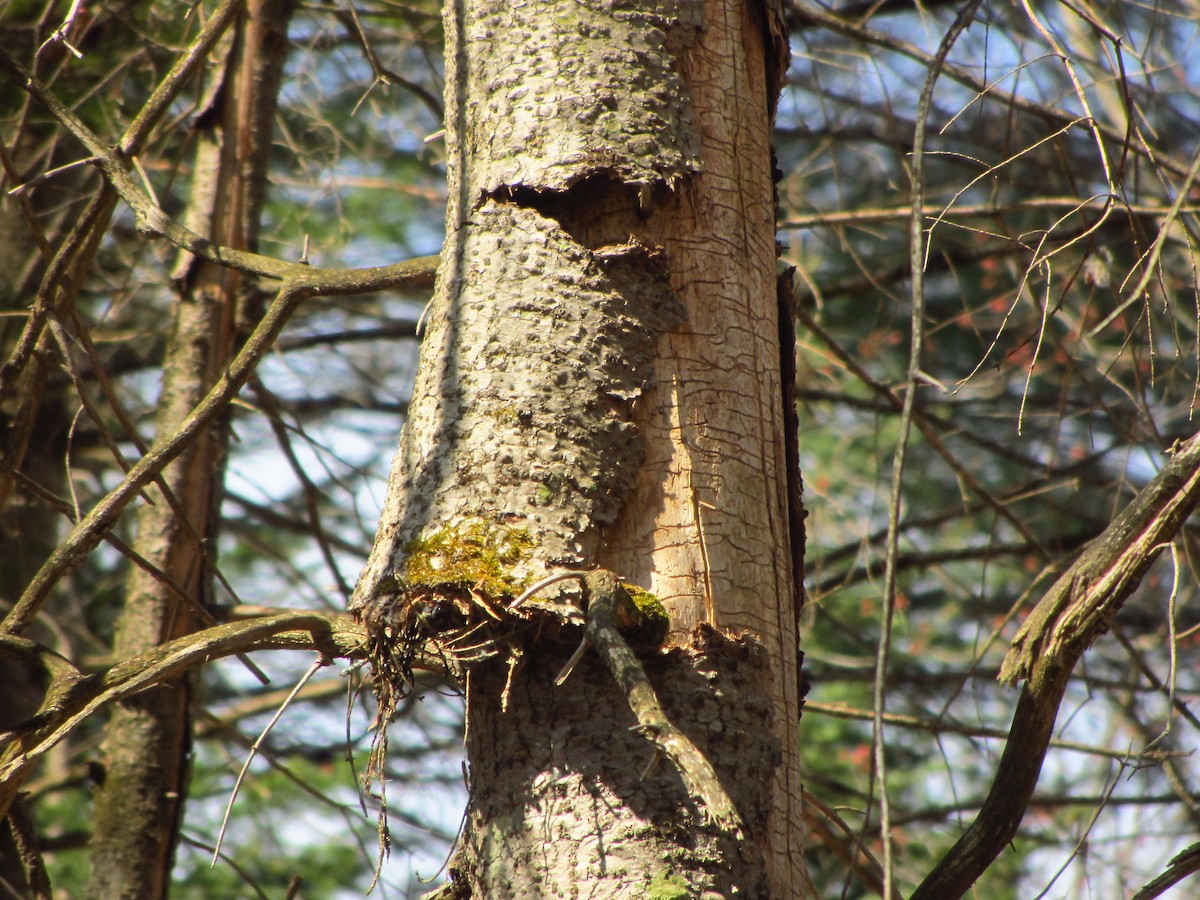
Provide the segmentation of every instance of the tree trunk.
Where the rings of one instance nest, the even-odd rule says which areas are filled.
[[[789,494],[799,488],[787,450],[780,335],[790,350],[790,322],[781,327],[776,291],[770,123],[787,50],[777,10],[738,0],[681,3],[666,15],[656,3],[603,5],[463,0],[447,5],[447,134],[450,186],[447,237],[405,435],[395,462],[379,533],[351,605],[383,639],[376,661],[386,715],[391,687],[382,676],[398,643],[431,639],[466,659],[470,807],[453,872],[460,891],[475,897],[566,896],[624,897],[649,888],[664,896],[804,896],[795,731],[801,694],[796,627],[799,573],[792,534],[801,527]],[[547,574],[601,567],[658,596],[671,616],[670,649],[642,657],[668,717],[704,751],[740,815],[741,833],[721,826],[665,760],[644,775],[656,757],[615,680],[591,652],[561,687],[553,683],[569,652],[537,611],[525,625],[500,611],[503,600]],[[567,581],[541,596],[575,603],[581,597]]]
[[[88,896],[98,899],[166,897],[187,783],[191,741],[191,678],[184,677],[156,686],[117,705],[104,733],[104,781],[96,796]],[[197,153],[187,225],[216,243],[240,249],[255,249],[279,83],[287,47],[286,31],[292,0],[252,0],[235,29],[211,107],[202,111],[196,125]],[[140,567],[131,568],[114,646],[115,659],[124,659],[193,630],[201,623],[200,610],[210,604],[220,495],[228,433],[227,419],[200,435],[192,447],[165,471],[153,504],[140,507],[135,551],[155,567],[154,575]],[[170,434],[216,382],[253,321],[244,307],[250,295],[237,272],[185,256],[175,276],[179,292],[163,370],[163,382],[155,423],[159,436]]]

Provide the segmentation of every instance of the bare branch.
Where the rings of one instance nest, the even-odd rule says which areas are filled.
[[[161,440],[129,470],[124,479],[98,503],[57,548],[29,583],[21,597],[0,626],[0,633],[19,634],[29,627],[50,592],[60,579],[79,564],[115,522],[126,505],[174,459],[179,456],[199,432],[219,415],[249,377],[261,358],[269,349],[293,311],[310,293],[300,285],[285,283],[272,304],[225,372],[205,398],[185,419],[174,433]]]
[[[1167,464],[1047,592],[1019,630],[1001,668],[1000,681],[1010,684],[1025,678],[1004,752],[989,795],[974,822],[911,896],[915,900],[940,900],[962,896],[1012,840],[1033,794],[1069,677],[1086,648],[1109,627],[1112,618],[1140,583],[1148,568],[1175,535],[1200,500],[1200,438],[1198,434],[1176,452]]]
[[[244,621],[227,623],[187,635],[117,663],[99,674],[83,677],[66,672],[53,683],[42,711],[31,721],[0,737],[0,742],[10,742],[19,737],[20,742],[9,747],[0,766],[0,810],[6,807],[14,792],[35,762],[103,707],[217,659],[258,650],[285,649],[314,651],[328,658],[363,659],[366,654],[366,633],[348,614],[308,611],[300,611]],[[418,667],[451,676],[446,661],[432,656],[418,656],[413,663]]]
[[[250,274],[303,284],[308,296],[367,292],[429,283],[437,264],[437,257],[422,257],[386,266],[358,269],[323,269],[301,262],[289,263],[255,253],[219,245],[179,225],[169,218],[129,173],[124,157],[109,147],[42,83],[35,78],[6,51],[0,48],[0,69],[47,108],[96,158],[96,163],[117,193],[134,212],[139,230],[147,235],[163,237],[178,247],[219,265]]]
[[[691,791],[702,800],[705,811],[719,827],[729,832],[740,833],[741,818],[711,764],[689,738],[669,721],[642,667],[618,630],[616,607],[619,594],[623,589],[611,573],[601,570],[587,574],[585,581],[588,596],[587,635],[611,672],[639,722],[638,730],[672,761]]]
[[[1133,896],[1130,900],[1151,900],[1162,895],[1167,890],[1188,876],[1200,870],[1200,843],[1195,843],[1172,858],[1166,870],[1160,875],[1147,884]]]

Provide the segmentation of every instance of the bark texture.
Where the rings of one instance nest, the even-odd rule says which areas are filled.
[[[758,642],[731,640],[703,626],[685,645],[646,662],[646,671],[667,713],[713,762],[724,789],[738,801],[747,835],[730,834],[715,827],[689,797],[678,772],[634,729],[636,719],[602,663],[590,654],[560,687],[553,682],[568,654],[548,651],[532,655],[506,693],[506,667],[497,660],[471,672],[468,678],[468,756],[472,759],[468,819],[456,861],[455,880],[469,886],[472,897],[630,897],[654,890],[671,897],[771,897],[761,850],[748,836],[763,832],[770,812],[770,796],[762,787],[762,774],[775,768],[779,743],[765,724],[771,717],[766,653]]]
[[[717,770],[739,773],[728,788],[747,826],[742,841],[697,827],[704,814],[678,786],[638,781],[630,763],[648,752],[620,693],[600,669],[554,688],[555,653],[525,636],[502,645],[513,665],[493,661],[468,676],[468,723],[473,796],[458,869],[476,897],[560,895],[619,896],[680,878],[681,895],[800,896],[804,894],[794,731],[800,700],[789,504],[775,254],[770,122],[786,49],[777,15],[757,2],[508,3],[504,0],[458,0],[447,5],[447,138],[451,176],[447,236],[410,414],[393,470],[375,546],[351,605],[376,634],[395,639],[411,634],[418,600],[462,594],[516,593],[533,579],[566,568],[604,567],[658,595],[670,611],[675,646],[693,649],[698,629],[738,650],[711,656],[675,650],[660,677],[679,726],[712,754]],[[506,547],[517,546],[500,582],[465,579],[460,535],[492,528]],[[712,740],[712,724],[741,737],[728,743]],[[755,658],[751,674],[731,659]]]
[[[447,141],[450,152],[447,236],[405,434],[393,468],[376,543],[352,604],[370,620],[387,621],[403,603],[386,576],[404,574],[407,552],[420,534],[457,522],[497,520],[527,531],[536,550],[513,571],[519,581],[595,561],[600,528],[613,522],[633,484],[644,453],[632,424],[662,331],[679,323],[682,310],[668,279],[660,251],[617,231],[613,241],[579,241],[553,214],[594,193],[601,202],[613,191],[625,217],[652,194],[699,170],[698,139],[667,42],[686,43],[695,37],[695,23],[650,11],[607,12],[602,5],[537,3],[519,9],[504,0],[447,4]],[[603,180],[609,190],[563,195],[569,186],[590,178]],[[682,4],[695,17],[700,5]]]

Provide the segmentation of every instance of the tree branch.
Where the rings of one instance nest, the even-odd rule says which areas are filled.
[[[7,822],[10,827],[17,854],[26,873],[30,891],[29,896],[35,900],[51,900],[53,893],[43,858],[35,823],[26,802],[27,795],[20,795],[12,803],[7,812]]]
[[[1053,677],[1057,670],[1072,667],[1082,653],[1098,636],[1108,630],[1110,621],[1140,582],[1147,569],[1173,539],[1200,500],[1200,435],[1196,435],[1180,448],[1158,474],[1055,582],[1020,628],[1001,667],[999,681],[1010,685],[1027,678],[1038,688]]]
[[[49,557],[29,583],[21,597],[0,626],[0,634],[20,634],[31,624],[53,587],[91,551],[115,522],[125,506],[173,460],[179,456],[199,432],[218,416],[244,383],[294,310],[308,294],[300,285],[287,283],[281,289],[275,300],[222,377],[173,434],[159,442],[132,467],[121,482],[93,507]]]
[[[12,742],[0,764],[0,816],[7,807],[23,779],[37,760],[101,708],[214,660],[257,650],[284,649],[315,651],[329,658],[362,659],[366,657],[366,631],[346,613],[299,611],[243,621],[230,622],[182,637],[115,664],[97,675],[83,676],[59,664],[40,713],[8,733],[0,734],[0,743]],[[418,667],[452,677],[447,661],[432,654],[417,659]]]
[[[813,3],[793,0],[790,7],[796,22],[803,27],[814,25],[824,27],[837,34],[901,54],[925,66],[934,64],[934,56],[922,50],[914,44],[851,20],[844,12],[830,13]],[[1013,109],[1042,119],[1050,124],[1060,126],[1080,122],[1079,117],[1055,106],[1019,96],[1014,92],[1001,89],[960,66],[947,62],[941,66],[941,71],[954,81],[980,93],[985,93]],[[1150,160],[1155,165],[1178,176],[1185,176],[1189,169],[1188,165],[1158,149],[1153,152],[1136,142],[1128,141],[1126,133],[1100,123],[1094,123],[1099,134],[1116,145]]]
[[[584,581],[587,593],[587,636],[603,659],[624,694],[639,723],[638,730],[672,761],[691,792],[703,802],[704,810],[720,828],[733,834],[740,831],[741,819],[733,803],[708,760],[689,738],[669,721],[640,663],[621,635],[617,623],[617,603],[624,589],[610,572],[600,570],[586,574]]]
[[[121,154],[128,157],[137,154],[159,120],[191,78],[194,73],[206,60],[210,52],[227,28],[244,6],[245,0],[224,0],[211,14],[185,53],[179,57],[138,112],[126,130],[119,145]]]
[[[1010,733],[1003,729],[969,725],[941,718],[926,718],[887,712],[884,717],[886,723],[892,726],[924,731],[934,735],[959,735],[974,739],[1005,739]],[[1190,755],[1188,751],[1148,750],[1140,753],[1054,738],[1050,743],[1052,747],[1119,760],[1168,761],[1173,757]],[[830,704],[806,700],[804,710],[806,714],[814,714],[855,721],[871,721],[874,715],[872,710],[855,708],[840,704]]]
[[[41,103],[95,158],[95,162],[121,198],[134,212],[138,230],[146,235],[163,237],[176,246],[213,263],[250,274],[302,284],[309,297],[374,291],[430,283],[438,261],[436,256],[422,257],[391,265],[361,269],[323,269],[300,262],[286,262],[270,257],[217,244],[171,220],[129,173],[125,156],[107,145],[44,85],[0,47],[0,70],[7,72],[11,79]]]
[[[1147,884],[1133,896],[1130,900],[1150,900],[1161,895],[1168,889],[1188,876],[1200,870],[1200,842],[1190,846],[1171,859],[1166,870]]]
[[[1061,577],[1043,597],[1017,633],[1000,671],[1000,681],[1009,684],[1025,679],[1009,731],[1009,737],[991,789],[977,818],[912,895],[912,900],[945,900],[962,896],[1012,840],[1032,796],[1053,731],[1058,709],[1073,669],[1085,650],[1102,634],[1165,546],[1169,544],[1200,500],[1200,435],[1193,436]]]

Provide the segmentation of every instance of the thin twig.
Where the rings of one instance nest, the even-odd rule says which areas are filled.
[[[1024,197],[1017,201],[1003,204],[996,203],[950,206],[946,204],[926,205],[922,211],[923,218],[949,222],[954,219],[977,218],[995,218],[1007,215],[1024,213],[1037,209],[1076,211],[1096,205],[1105,206],[1113,202],[1113,197],[1105,195],[1098,195],[1087,198],[1071,197]],[[862,226],[911,220],[912,205],[901,206],[825,211],[790,217],[780,222],[780,229],[808,229],[854,225]],[[1161,205],[1123,204],[1119,207],[1122,214],[1156,218],[1168,213],[1169,208]],[[1177,212],[1195,215],[1200,213],[1200,206],[1185,203]]]
[[[222,853],[221,858],[261,900],[271,900],[270,896],[257,884],[253,875],[241,866],[231,857]],[[215,849],[212,845],[185,834],[180,834],[181,842],[197,848],[206,852],[211,852]]]
[[[285,698],[253,744],[232,788],[215,844],[212,861],[210,867],[215,868],[220,855],[220,850],[236,798],[250,766],[257,753],[271,731],[281,718],[288,706],[315,674],[331,663],[327,658],[321,657],[312,664]]]
[[[385,266],[357,269],[325,269],[298,262],[285,262],[266,256],[217,244],[173,221],[146,193],[129,172],[127,163],[121,154],[109,147],[42,83],[35,78],[6,51],[0,47],[0,67],[22,88],[33,96],[97,158],[97,164],[112,187],[133,212],[138,230],[147,235],[163,237],[176,246],[210,262],[246,273],[302,285],[308,296],[324,296],[371,291],[428,283],[437,265],[437,257],[425,257]]]
[[[1159,268],[1159,261],[1171,233],[1173,224],[1180,220],[1180,211],[1191,196],[1193,186],[1200,177],[1200,149],[1198,149],[1169,209],[1164,214],[1154,241],[1138,261],[1142,269],[1142,273],[1128,297],[1098,323],[1089,330],[1087,337],[1093,337],[1099,334],[1133,305],[1144,300],[1147,287]]]
[[[978,739],[1005,739],[1010,735],[1007,729],[963,725],[940,718],[924,718],[887,712],[884,719],[889,725],[925,731],[936,735],[949,734]],[[1190,751],[1176,751],[1147,749],[1136,753],[1056,738],[1049,743],[1052,748],[1120,760],[1147,761],[1161,761],[1190,755]],[[804,713],[813,713],[846,720],[871,721],[875,713],[871,710],[805,700]]]
[[[819,25],[841,35],[900,54],[926,66],[933,65],[934,57],[915,44],[885,32],[867,27],[842,15],[827,11],[814,3],[792,0],[791,6],[800,22]],[[1062,124],[1078,117],[1057,107],[1021,96],[1014,91],[1003,91],[978,76],[972,71],[950,63],[944,63],[939,67],[947,77],[978,92],[991,94],[1015,112],[1022,112],[1051,123]],[[1148,159],[1158,167],[1181,176],[1188,171],[1187,165],[1165,154],[1151,152],[1147,146],[1136,147],[1138,154]],[[1118,146],[1126,146],[1128,142],[1123,132],[1100,123],[1094,123],[1100,134]]]
[[[349,599],[352,589],[346,581],[339,568],[322,522],[319,502],[321,495],[320,490],[308,475],[293,448],[287,425],[283,422],[281,405],[275,394],[255,375],[251,377],[250,387],[259,401],[280,449],[301,486],[306,512],[310,526],[308,530],[316,542],[330,574],[343,598]]]
[[[923,412],[916,408],[913,415],[915,423],[925,439],[969,490],[977,496],[1028,541],[1044,559],[1050,560],[1053,556],[1026,524],[1013,513],[1011,509],[983,485],[971,470],[967,468],[947,446]],[[858,361],[801,305],[797,305],[796,318],[823,343],[852,374],[898,412],[902,412],[905,403],[891,388],[874,379]]]
[[[21,745],[13,744],[0,760],[0,816],[3,815],[22,781],[41,757],[106,706],[217,659],[253,650],[276,649],[314,650],[330,658],[366,659],[367,637],[364,627],[345,613],[302,611],[254,620],[233,622],[185,635],[118,663],[103,672],[80,678],[66,674],[51,685],[42,712],[21,727],[0,736],[0,745],[22,735],[25,739]],[[423,655],[413,662],[414,668],[428,669],[455,678],[446,659],[434,655]]]
[[[1123,762],[1118,768],[1116,775],[1111,774],[1101,796],[1095,804],[1088,822],[1076,840],[1074,847],[1060,866],[1048,880],[1044,887],[1032,900],[1043,900],[1051,890],[1053,886],[1083,849],[1088,846],[1088,840],[1091,833],[1102,812],[1106,809],[1115,790],[1120,781],[1120,776],[1126,767]]]
[[[508,609],[516,609],[549,586],[567,580],[574,580],[582,582],[590,572],[587,570],[568,570],[555,573],[540,580],[528,588],[508,605]]]
[[[895,610],[898,561],[898,539],[903,479],[921,369],[922,346],[924,338],[924,225],[923,221],[925,137],[935,86],[951,48],[973,19],[981,0],[970,0],[961,10],[942,41],[928,71],[918,104],[911,160],[912,210],[909,224],[912,309],[909,360],[896,449],[893,458],[884,584],[882,633],[879,640],[873,691],[874,717],[872,735],[875,776],[879,789],[881,834],[882,838],[883,896],[890,897],[894,889],[894,867],[884,728],[888,667]]]
[[[1168,599],[1167,622],[1168,629],[1167,644],[1169,657],[1167,681],[1168,686],[1167,699],[1168,706],[1175,707],[1178,669],[1177,603],[1180,584],[1180,555],[1177,541],[1172,541],[1170,547],[1173,579]],[[1170,733],[1175,716],[1167,716],[1162,731],[1148,746],[1152,746],[1166,739]]]
[[[962,896],[1013,839],[1033,795],[1068,681],[1085,650],[1110,624],[1119,609],[1138,586],[1149,567],[1183,525],[1200,500],[1200,437],[1199,433],[1180,448],[1157,475],[1054,583],[1021,626],[1001,667],[1000,680],[1008,684],[1024,678],[1006,745],[989,793],[975,820],[912,895],[912,900],[948,900]]]

